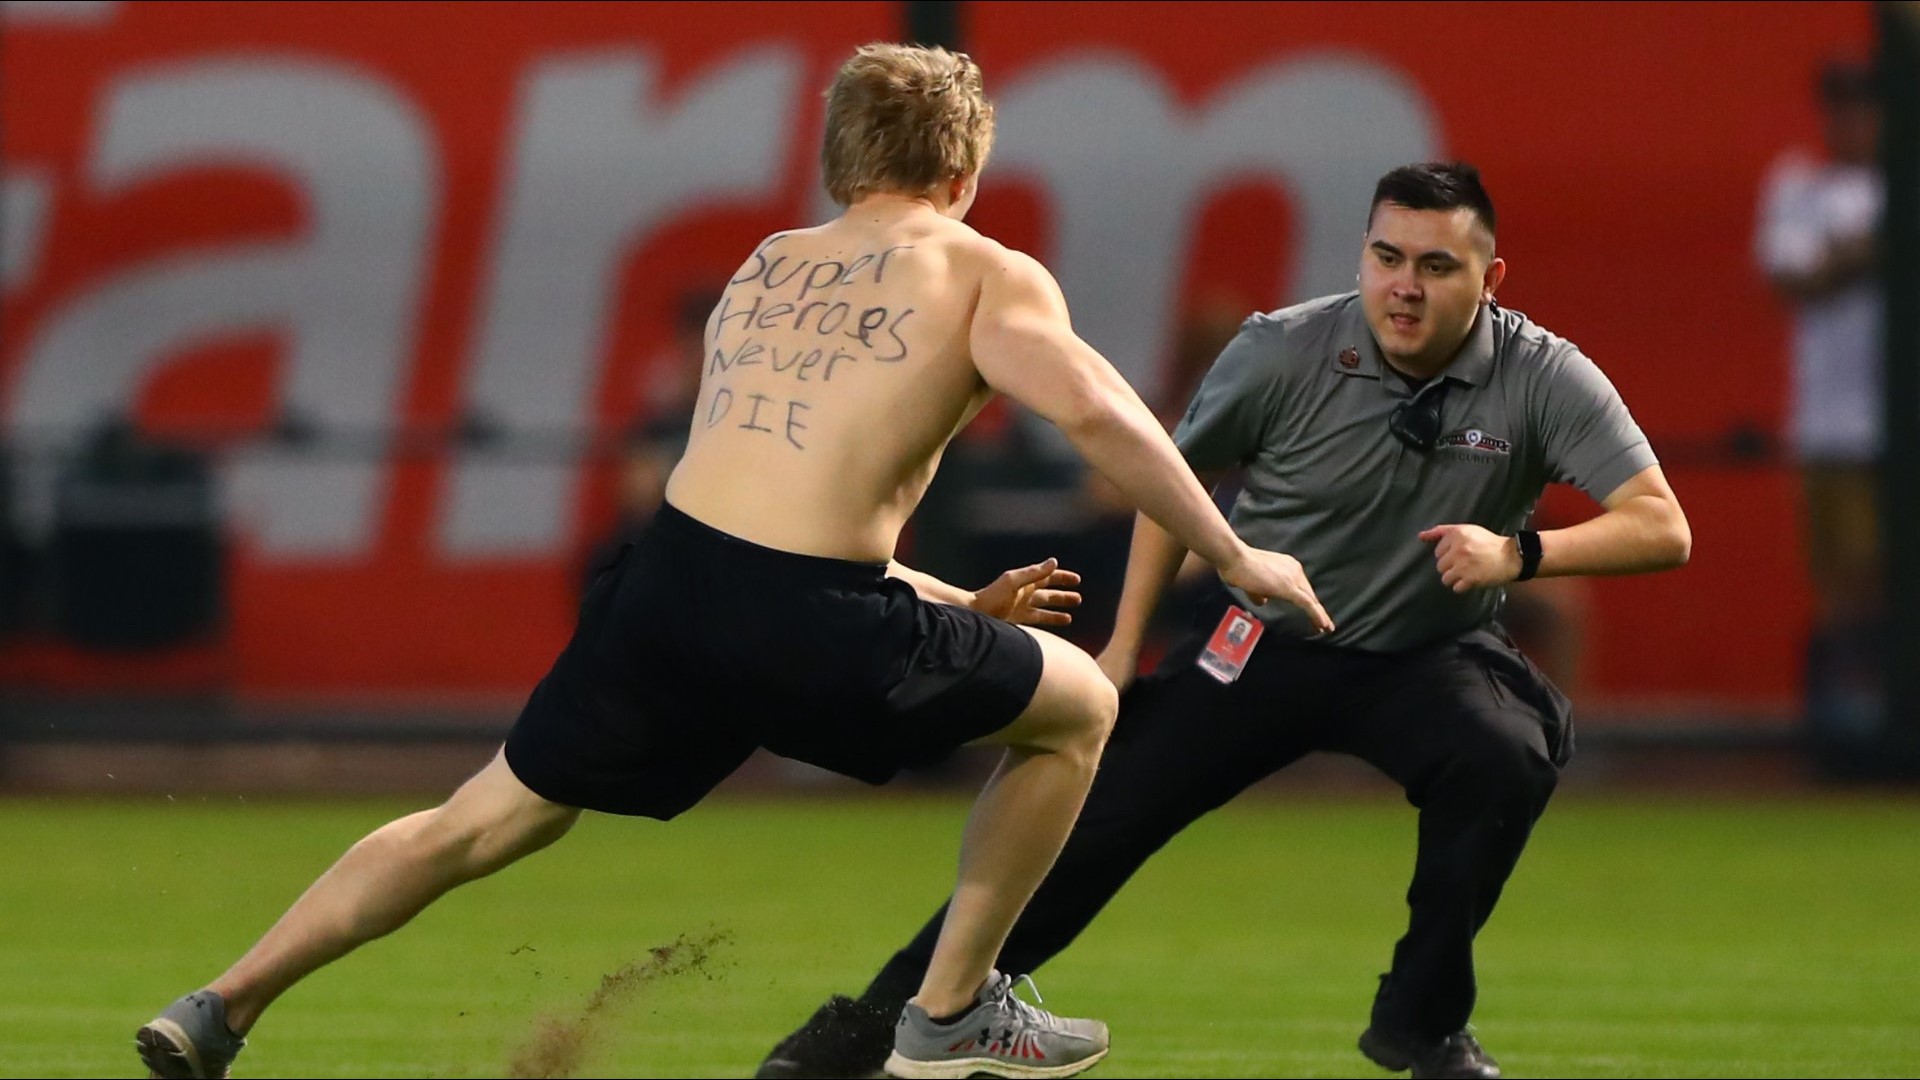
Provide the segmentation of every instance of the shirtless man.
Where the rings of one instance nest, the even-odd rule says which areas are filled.
[[[1296,560],[1240,542],[1129,384],[1073,333],[1059,288],[1040,264],[962,225],[991,144],[993,113],[972,60],[940,50],[869,44],[842,67],[830,91],[824,157],[827,190],[848,210],[831,224],[769,237],[735,274],[711,318],[691,441],[652,527],[600,573],[584,599],[573,638],[534,691],[497,757],[441,806],[392,822],[352,847],[243,958],[206,988],[178,1000],[137,1034],[141,1056],[158,1076],[223,1076],[264,1007],[307,974],[399,926],[451,888],[491,873],[561,837],[584,809],[668,820],[694,805],[759,747],[875,783],[975,740],[1007,748],[968,821],[950,911],[922,988],[905,1009],[887,1071],[899,1077],[1069,1076],[1094,1064],[1108,1049],[1105,1024],[1053,1017],[1018,1000],[992,965],[1014,920],[1054,860],[1084,799],[1116,710],[1116,691],[1089,656],[1056,637],[1005,620],[1037,621],[1060,583],[1050,559],[972,594],[892,562],[897,537],[929,483],[945,444],[999,390],[1051,420],[1127,497],[1249,595],[1293,601],[1331,629]]]

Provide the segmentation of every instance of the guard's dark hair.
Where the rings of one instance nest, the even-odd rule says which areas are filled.
[[[1375,210],[1384,202],[1415,210],[1446,210],[1468,207],[1491,234],[1496,232],[1496,216],[1493,202],[1482,184],[1479,172],[1473,165],[1463,162],[1429,162],[1398,167],[1384,175],[1377,183],[1369,210],[1369,225]]]

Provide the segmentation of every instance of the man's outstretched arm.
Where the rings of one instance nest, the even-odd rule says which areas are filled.
[[[1001,248],[996,266],[985,274],[970,336],[974,362],[984,380],[1056,425],[1090,464],[1101,471],[1144,515],[1164,528],[1177,542],[1210,562],[1224,579],[1260,603],[1275,597],[1300,606],[1324,632],[1333,628],[1297,561],[1286,555],[1249,548],[1234,533],[1154,415],[1112,365],[1073,332],[1064,299],[1051,275],[1035,259]]]
[[[970,591],[950,584],[934,576],[905,566],[896,560],[889,562],[887,576],[907,582],[923,600],[973,609],[1011,623],[1055,627],[1070,625],[1073,619],[1065,609],[1080,605],[1079,574],[1059,568],[1057,560],[1050,558],[1040,563],[1005,571],[982,590]]]

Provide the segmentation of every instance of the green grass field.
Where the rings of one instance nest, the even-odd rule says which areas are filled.
[[[279,1002],[239,1061],[241,1076],[500,1076],[553,1024],[573,1024],[579,1076],[747,1076],[765,1050],[831,990],[855,990],[942,896],[965,807],[958,800],[872,795],[850,799],[718,800],[671,825],[591,817],[556,848],[449,897],[405,930],[324,971]],[[1480,947],[1480,1035],[1513,1076],[1912,1076],[1920,1072],[1920,799],[1860,798],[1563,799],[1545,819]],[[1381,1076],[1352,1047],[1400,924],[1412,849],[1412,811],[1384,796],[1318,800],[1246,800],[1199,824],[1147,867],[1078,945],[1038,975],[1051,1008],[1108,1019],[1116,1037],[1100,1076]],[[131,1032],[161,1005],[222,969],[345,845],[402,808],[386,804],[0,801],[0,1076],[134,1075]],[[602,977],[680,937],[721,936],[703,970],[630,983],[580,1020]]]

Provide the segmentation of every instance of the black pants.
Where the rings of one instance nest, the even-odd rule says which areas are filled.
[[[1315,749],[1354,755],[1393,777],[1419,812],[1418,857],[1408,900],[1412,917],[1374,1002],[1373,1024],[1404,1036],[1435,1039],[1463,1028],[1476,1000],[1471,941],[1489,916],[1572,749],[1566,699],[1496,629],[1484,629],[1405,653],[1382,654],[1267,638],[1258,645],[1238,681],[1222,686],[1193,662],[1226,607],[1222,599],[1203,605],[1193,630],[1156,670],[1123,695],[1118,723],[1081,816],[1053,869],[1011,932],[997,966],[1009,972],[1030,972],[1068,946],[1147,859],[1185,826]],[[866,997],[898,1004],[915,993],[929,964],[945,908],[877,976]]]

